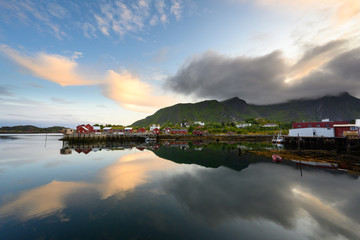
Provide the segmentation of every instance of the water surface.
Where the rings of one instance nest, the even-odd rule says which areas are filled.
[[[223,144],[179,143],[168,143],[164,145],[140,146],[125,146],[118,144],[109,149],[106,145],[90,146],[64,146],[57,135],[1,135],[0,142],[0,239],[360,239],[360,185],[358,177],[344,171],[311,167],[301,167],[287,158],[280,164],[273,163],[269,157],[251,153],[252,146],[241,144],[227,145]]]

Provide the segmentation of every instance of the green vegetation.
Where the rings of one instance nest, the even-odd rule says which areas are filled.
[[[0,128],[0,133],[59,133],[65,127],[60,126],[56,126],[45,128],[40,128],[35,126],[29,125],[22,125],[18,126],[15,126],[11,127],[5,126]]]
[[[268,105],[259,105],[247,104],[245,101],[238,98],[234,98],[221,102],[214,100],[205,101],[192,104],[178,104],[158,110],[156,113],[132,124],[132,126],[147,126],[153,123],[158,123],[162,126],[168,126],[172,127],[178,123],[186,119],[191,122],[196,121],[202,121],[208,123],[234,123],[243,121],[255,124],[254,119],[267,119],[272,122],[310,121],[319,121],[325,118],[329,118],[332,120],[352,120],[360,117],[360,100],[346,93],[344,93],[339,96],[326,96],[318,99],[310,100],[296,100],[285,103]]]

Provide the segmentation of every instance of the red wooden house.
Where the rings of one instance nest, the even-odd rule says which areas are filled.
[[[165,127],[163,131],[165,134],[170,134],[171,132],[171,128],[169,127]]]
[[[171,134],[187,134],[188,132],[188,130],[186,129],[171,129]]]
[[[359,128],[353,124],[335,124],[334,127],[335,137],[339,137],[354,136],[359,136]]]
[[[336,124],[347,124],[350,122],[346,121],[323,121],[321,122],[293,122],[292,127],[293,129],[300,128],[334,128],[332,127]]]
[[[146,129],[144,128],[139,128],[137,131],[137,133],[145,133],[146,131]]]
[[[93,133],[94,131],[93,127],[89,124],[86,125],[82,124],[83,125],[78,125],[76,128],[76,133],[81,134],[86,134]]]
[[[194,136],[195,135],[202,136],[203,135],[203,131],[198,129],[197,129],[193,131]]]
[[[160,134],[160,130],[157,128],[156,128],[152,130],[153,133],[157,135]]]

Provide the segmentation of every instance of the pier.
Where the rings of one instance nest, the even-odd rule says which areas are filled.
[[[257,135],[221,134],[194,135],[190,134],[144,134],[140,133],[120,134],[76,134],[65,135],[61,140],[65,141],[74,142],[144,142],[146,138],[156,139],[156,141],[178,140],[183,141],[191,141],[204,140],[217,142],[222,141],[270,141],[273,137],[270,135]]]
[[[76,134],[64,135],[64,137],[60,140],[71,142],[80,142],[84,143],[89,142],[144,142],[146,138],[151,137],[149,138],[157,137],[153,134],[82,134],[74,133]]]
[[[334,150],[332,149],[341,150],[360,150],[360,137],[353,137],[349,136],[340,138],[341,137],[303,137],[283,136],[284,141],[283,143],[286,148],[291,149],[311,149]]]

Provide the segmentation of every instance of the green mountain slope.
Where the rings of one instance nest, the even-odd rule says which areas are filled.
[[[0,132],[3,133],[12,133],[23,132],[27,132],[32,133],[30,132],[37,133],[56,133],[61,131],[64,127],[60,126],[56,126],[44,128],[40,128],[35,126],[29,125],[21,125],[17,126],[11,126],[13,127],[5,126],[0,128]]]
[[[204,101],[192,104],[178,104],[158,110],[156,113],[132,124],[134,126],[146,126],[153,123],[157,123],[161,124],[168,123],[177,123],[184,120],[192,121],[215,122],[235,122],[244,120],[250,118],[264,118],[275,121],[287,122],[292,121],[318,121],[325,118],[329,118],[332,120],[350,120],[360,118],[360,100],[346,93],[337,96],[327,96],[316,99],[303,99],[290,101],[285,103],[268,105],[259,105],[247,104],[245,101],[235,97],[222,102],[215,100]]]

